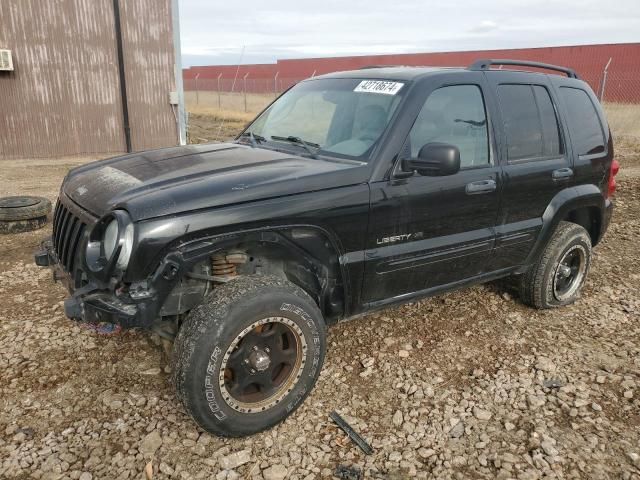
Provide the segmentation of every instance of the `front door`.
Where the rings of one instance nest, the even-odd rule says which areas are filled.
[[[481,73],[468,72],[460,84],[432,85],[422,98],[423,105],[412,127],[400,156],[415,158],[423,145],[433,142],[441,142],[455,145],[460,150],[461,170],[453,175],[436,177],[422,176],[416,173],[409,177],[401,178],[393,172],[390,180],[371,183],[371,202],[369,244],[366,250],[363,302],[371,307],[423,293],[433,288],[444,287],[485,272],[494,244],[494,228],[497,218],[500,181],[499,168],[494,162],[490,121],[485,104],[484,79]]]

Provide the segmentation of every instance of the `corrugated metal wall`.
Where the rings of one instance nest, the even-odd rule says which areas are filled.
[[[171,5],[171,0],[121,0],[121,19],[124,43],[123,47],[131,132],[133,150],[141,150],[177,144],[178,140],[175,112],[169,102],[169,92],[175,90],[174,58]]]
[[[509,58],[542,62],[572,67],[597,92],[601,91],[605,67],[610,59],[605,100],[616,102],[640,102],[640,43],[621,44],[582,45],[538,48],[403,54],[277,60],[274,64],[243,65],[238,69],[237,65],[207,66],[195,66],[184,70],[185,90],[196,90],[195,76],[199,75],[197,87],[203,90],[217,90],[219,74],[221,91],[231,91],[232,80],[238,71],[235,91],[242,91],[242,78],[247,77],[247,91],[257,93],[272,92],[275,84],[279,90],[307,77],[338,71],[355,69],[371,65],[457,66],[467,66],[480,58]]]
[[[15,72],[0,72],[0,158],[47,157],[81,154],[124,152],[125,147],[114,21],[113,0],[1,0],[0,5],[0,48],[12,49]],[[133,146],[133,150],[177,144],[176,121],[167,97],[174,87],[171,18],[171,0],[121,0],[123,36]]]

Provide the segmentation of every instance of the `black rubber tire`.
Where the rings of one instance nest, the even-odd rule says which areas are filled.
[[[24,196],[14,196],[12,197],[4,197],[0,198],[0,221],[5,221],[10,222],[20,220],[28,220],[37,219],[41,217],[45,217],[51,212],[52,208],[51,202],[47,199],[42,197]]]
[[[36,230],[45,226],[47,222],[47,216],[43,216],[33,219],[26,220],[6,221],[0,221],[0,234],[13,234],[26,232]]]
[[[520,296],[523,303],[538,309],[549,309],[573,303],[579,298],[580,292],[588,275],[591,259],[592,246],[590,236],[582,226],[571,222],[561,221],[539,259],[525,274],[521,275],[519,285]],[[572,296],[561,301],[555,297],[554,292],[555,270],[559,262],[567,251],[575,245],[581,245],[585,252],[586,269],[579,286]]]
[[[269,428],[286,418],[298,407],[310,392],[316,382],[323,364],[326,345],[326,327],[321,313],[314,301],[301,288],[281,278],[271,276],[249,275],[240,277],[215,288],[204,303],[192,310],[181,327],[175,341],[172,359],[173,379],[177,393],[185,408],[200,427],[209,432],[220,436],[231,437],[250,435]],[[225,352],[239,333],[254,322],[270,316],[286,317],[300,327],[307,343],[306,358],[301,377],[291,390],[279,403],[265,411],[253,413],[242,413],[229,406],[224,399],[217,378]]]

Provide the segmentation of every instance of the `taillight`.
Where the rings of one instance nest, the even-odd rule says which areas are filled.
[[[618,174],[620,166],[618,161],[614,159],[611,164],[608,185],[608,191],[607,198],[612,197],[615,192],[616,188],[616,184],[615,177]]]

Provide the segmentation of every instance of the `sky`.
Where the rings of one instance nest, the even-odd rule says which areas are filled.
[[[335,56],[515,48],[604,43],[640,42],[640,0],[564,0],[560,1],[530,0],[439,1],[403,0],[324,0],[320,1],[288,0],[245,0],[238,2],[219,0],[180,0],[180,10],[183,66],[248,63],[271,63],[278,59]]]

